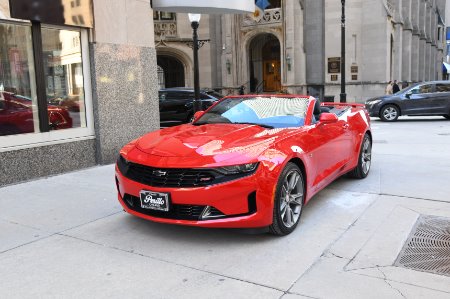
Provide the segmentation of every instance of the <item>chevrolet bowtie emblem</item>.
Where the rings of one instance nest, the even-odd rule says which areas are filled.
[[[158,170],[154,170],[156,171],[153,171],[153,175],[157,176],[162,177],[167,175],[167,172]]]

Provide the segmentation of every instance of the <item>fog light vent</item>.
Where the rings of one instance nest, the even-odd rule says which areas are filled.
[[[446,218],[431,216],[421,216],[418,220],[410,235],[395,264],[397,266],[425,272],[443,275],[450,276],[450,219]]]
[[[201,217],[202,220],[214,219],[224,217],[225,215],[221,212],[215,208],[210,206],[206,206],[203,211]]]

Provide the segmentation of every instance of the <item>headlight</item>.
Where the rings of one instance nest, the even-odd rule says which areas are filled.
[[[129,166],[129,162],[121,155],[119,155],[119,158],[117,160],[117,166],[120,172],[124,175],[128,172]]]
[[[218,168],[217,170],[222,173],[226,175],[241,174],[249,173],[254,172],[257,168],[259,164],[260,163],[252,163],[248,164],[238,165],[233,166],[229,166]]]
[[[377,104],[381,102],[383,100],[378,99],[380,100],[376,100],[369,102],[366,103],[366,104],[372,107]]]

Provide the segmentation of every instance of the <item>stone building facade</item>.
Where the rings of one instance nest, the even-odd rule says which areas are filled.
[[[148,131],[159,129],[159,123],[157,67],[152,12],[149,0],[64,0],[56,1],[0,0],[0,186],[93,166],[99,164],[114,163],[122,146]],[[40,15],[39,20],[27,18],[27,11],[19,10],[32,4],[33,15]],[[10,14],[12,5],[24,16],[19,18]]]
[[[200,70],[202,87],[219,88],[225,94],[235,93],[240,86],[245,86],[247,92],[283,92],[309,94],[323,98],[327,96],[339,100],[340,84],[341,1],[331,0],[272,0],[261,19],[257,20],[251,15],[234,15],[204,16],[200,25],[200,38],[210,40],[200,51]],[[346,0],[346,76],[348,100],[352,102],[362,102],[368,98],[382,94],[388,81],[396,80],[410,84],[416,82],[442,79],[442,64],[445,53],[445,0]],[[183,71],[184,86],[192,86],[192,51],[185,43],[192,35],[187,16],[174,13],[171,21],[155,20],[155,28],[160,78],[165,77],[170,81],[168,86],[180,86],[163,73],[167,70],[160,60],[175,58]]]

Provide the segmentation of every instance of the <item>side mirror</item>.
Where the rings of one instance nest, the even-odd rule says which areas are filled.
[[[322,124],[329,124],[338,122],[338,118],[335,114],[331,113],[322,113],[320,116],[319,122]]]
[[[202,116],[205,112],[206,111],[199,111],[195,113],[193,118],[193,122],[194,122]]]
[[[413,93],[410,91],[405,94],[406,98],[410,99],[410,98]]]

